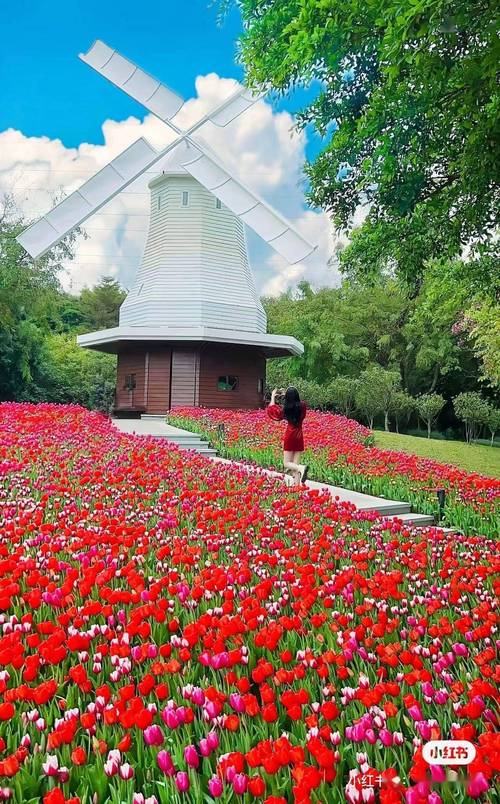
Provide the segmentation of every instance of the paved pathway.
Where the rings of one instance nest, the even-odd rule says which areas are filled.
[[[113,423],[121,432],[154,437],[173,442],[183,449],[193,449],[214,460],[226,463],[238,463],[235,461],[218,457],[216,451],[211,449],[207,441],[195,433],[167,424],[162,416],[151,416],[138,419],[113,419]],[[327,489],[334,498],[354,504],[360,511],[375,511],[388,518],[396,517],[408,524],[414,524],[422,527],[433,524],[433,516],[411,512],[411,507],[409,503],[387,499],[315,481],[307,480],[306,485],[312,489]],[[261,467],[253,467],[254,470],[285,479],[284,474]]]

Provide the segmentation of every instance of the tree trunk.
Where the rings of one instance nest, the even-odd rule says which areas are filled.
[[[494,444],[494,440],[496,431],[491,431],[491,437],[490,446],[494,447],[493,446]]]
[[[428,437],[429,440],[431,437],[431,420],[429,419],[427,423]]]
[[[389,416],[388,411],[385,411],[384,414],[384,423],[385,431],[388,432],[389,430]]]
[[[373,416],[369,418],[369,427],[372,431],[373,428]]]
[[[432,382],[428,393],[434,393],[439,378],[440,370],[440,366],[436,363],[434,370]]]
[[[395,420],[396,433],[399,434],[399,423],[398,418],[396,415]]]

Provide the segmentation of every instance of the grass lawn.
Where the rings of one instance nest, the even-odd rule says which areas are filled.
[[[458,441],[436,440],[413,436],[374,430],[375,446],[384,449],[396,450],[434,459],[440,462],[456,465],[471,472],[477,472],[487,476],[500,477],[500,448],[491,447],[475,444],[471,445]]]

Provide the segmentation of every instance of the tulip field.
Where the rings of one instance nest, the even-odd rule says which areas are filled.
[[[447,485],[457,517],[463,516],[463,533],[449,534],[437,528],[417,529],[359,512],[319,491],[285,487],[282,481],[239,465],[219,463],[150,438],[120,434],[106,417],[75,406],[3,403],[0,410],[0,799],[29,804],[211,804],[376,802],[418,804],[493,802],[500,763],[498,629],[497,607],[499,547],[493,528],[493,507],[498,485],[457,472],[394,456],[384,467],[381,452],[368,461],[368,430],[338,417],[329,435],[320,414],[310,414],[307,432],[322,451],[315,468],[327,474],[335,455],[343,457],[334,479],[350,478],[397,497],[410,487],[417,500],[424,499],[437,480]],[[223,421],[227,443],[245,458],[277,463],[280,428],[259,414],[204,413],[198,427],[211,431]],[[469,740],[476,746],[476,758],[467,768],[427,765],[421,753],[425,741],[443,738]]]
[[[372,432],[357,422],[335,414],[309,411],[304,426],[306,450],[304,461],[310,465],[310,478],[357,491],[411,503],[415,511],[439,516],[437,490],[446,491],[443,524],[470,533],[497,536],[500,517],[500,480],[467,472],[463,469],[411,454],[372,447]],[[231,411],[219,409],[177,408],[169,417],[169,423],[200,432],[213,442],[221,455],[274,468],[282,466],[282,443],[285,424],[271,421],[263,410],[243,411]]]

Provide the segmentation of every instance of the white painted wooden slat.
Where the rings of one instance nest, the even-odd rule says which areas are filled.
[[[220,110],[212,113],[209,116],[210,121],[221,127],[226,126],[240,115],[246,111],[258,100],[262,97],[261,93],[254,94],[249,90],[244,90],[239,96],[234,98],[230,103]]]
[[[237,215],[282,256],[292,263],[298,262],[314,251],[314,247],[296,230],[294,226],[251,190],[229,173],[218,161],[216,157],[208,153],[203,145],[194,142],[189,138],[190,145],[195,154],[194,160],[182,161],[183,167],[227,206],[231,211]]]
[[[266,329],[266,318],[254,282],[247,255],[244,224],[225,206],[217,210],[214,196],[188,173],[181,175],[168,174],[151,182],[151,220],[144,253],[135,282],[120,311],[120,327],[165,326],[178,328],[184,326],[209,327],[263,333]],[[189,192],[189,203],[187,207],[182,206],[182,192]],[[161,196],[160,208],[156,201]]]
[[[291,264],[304,260],[307,257],[315,250],[299,233],[291,229],[289,229],[268,243]]]
[[[153,77],[100,40],[97,40],[86,54],[80,54],[80,59],[162,119],[167,122],[180,110],[184,103],[182,97]]]
[[[68,233],[83,222],[123,189],[141,172],[157,159],[158,155],[154,148],[145,140],[140,138],[88,181],[83,183],[79,189],[70,195],[39,220],[24,231],[16,239],[34,259],[39,257],[61,240]]]

